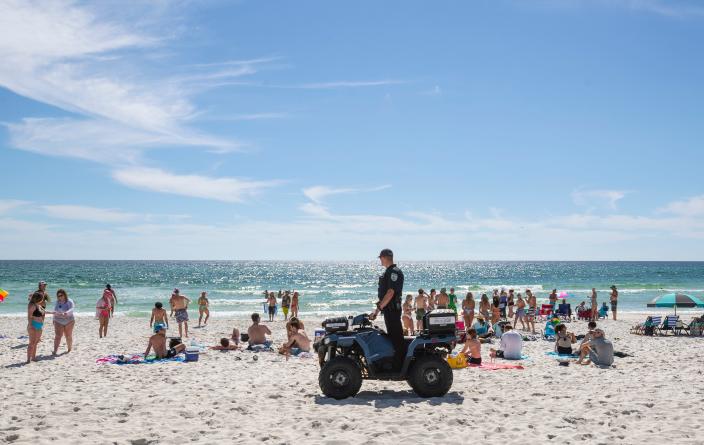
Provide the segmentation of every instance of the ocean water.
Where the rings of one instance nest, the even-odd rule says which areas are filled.
[[[162,301],[166,308],[173,287],[195,301],[201,291],[208,291],[213,316],[240,316],[261,310],[264,290],[295,289],[301,294],[301,315],[326,316],[336,314],[345,315],[371,310],[376,298],[376,285],[383,268],[376,262],[224,261],[0,261],[0,287],[11,293],[0,306],[0,315],[26,314],[27,294],[35,289],[38,280],[45,280],[53,300],[57,288],[64,288],[76,304],[78,314],[93,315],[95,304],[107,282],[117,291],[119,301],[118,312],[128,316],[141,316],[148,314],[156,301]],[[400,262],[405,275],[404,293],[414,293],[421,287],[428,291],[432,288],[453,287],[462,298],[468,290],[474,292],[476,298],[481,292],[503,287],[523,293],[528,287],[541,298],[546,298],[552,288],[573,293],[576,297],[570,300],[573,306],[587,299],[592,286],[597,289],[599,302],[608,301],[609,287],[614,283],[619,289],[619,310],[630,312],[653,312],[645,307],[651,299],[664,293],[678,291],[704,298],[704,262]],[[195,313],[197,309],[194,301],[191,307]]]

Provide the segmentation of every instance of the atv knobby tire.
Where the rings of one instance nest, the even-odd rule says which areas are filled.
[[[339,400],[354,396],[359,392],[362,381],[362,377],[361,370],[355,361],[345,357],[336,357],[324,365],[319,374],[319,385],[322,391],[327,396]]]
[[[409,374],[408,381],[415,393],[421,397],[440,397],[445,395],[451,387],[453,382],[453,373],[448,363],[443,358],[438,355],[428,355],[416,359],[412,366]]]

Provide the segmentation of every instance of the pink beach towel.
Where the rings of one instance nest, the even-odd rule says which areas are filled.
[[[468,368],[477,368],[485,370],[495,370],[510,369],[514,369],[523,370],[524,368],[523,366],[518,364],[504,363],[483,363],[480,365],[469,365]]]

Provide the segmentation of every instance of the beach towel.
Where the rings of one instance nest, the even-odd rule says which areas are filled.
[[[554,357],[558,359],[566,359],[575,358],[575,359],[579,358],[579,354],[560,354],[554,351],[549,351],[551,352],[546,352],[546,355]]]
[[[113,364],[117,365],[140,364],[150,364],[168,362],[183,362],[185,359],[183,355],[179,355],[171,358],[157,359],[155,355],[150,355],[145,359],[143,354],[127,354],[123,355],[110,355],[99,357],[96,361],[97,364]]]
[[[523,366],[518,364],[500,363],[492,363],[486,362],[488,363],[483,363],[479,365],[474,365],[470,364],[467,368],[477,368],[485,370],[505,370],[512,369],[523,370],[524,368]]]
[[[530,357],[524,354],[523,353],[519,359],[513,359],[502,357],[495,357],[498,359],[510,361],[527,360],[531,359],[529,358]]]

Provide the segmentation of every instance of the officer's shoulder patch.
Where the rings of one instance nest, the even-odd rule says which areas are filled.
[[[396,273],[392,273],[390,277],[391,281],[397,281],[398,277],[398,274]]]

